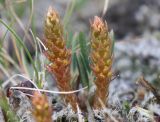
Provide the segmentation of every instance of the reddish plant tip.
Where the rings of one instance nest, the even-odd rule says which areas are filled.
[[[95,30],[100,31],[103,29],[104,25],[103,21],[102,20],[102,19],[97,16],[96,17],[95,15],[94,20],[92,24],[92,26]]]

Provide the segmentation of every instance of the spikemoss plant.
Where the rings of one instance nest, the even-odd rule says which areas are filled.
[[[32,103],[34,108],[32,113],[33,113],[34,116],[36,121],[39,122],[52,122],[52,112],[51,105],[50,107],[47,99],[47,96],[44,95],[38,92],[35,92],[32,99]]]
[[[44,53],[51,63],[52,64],[48,65],[47,69],[55,76],[57,85],[60,91],[71,91],[72,89],[70,84],[71,76],[70,72],[71,56],[71,50],[66,48],[66,43],[63,37],[63,28],[60,22],[60,20],[59,16],[56,11],[51,8],[49,8],[45,22],[45,35],[46,39],[45,42],[45,46],[49,49]],[[75,109],[76,111],[76,96],[73,94],[69,94],[71,95],[63,96],[63,97],[66,103],[70,103],[74,111]]]
[[[101,108],[101,104],[100,104],[99,100],[96,99],[99,98],[100,98],[104,104],[106,104],[106,100],[109,92],[109,85],[111,78],[112,74],[111,70],[112,62],[112,43],[110,38],[108,32],[107,24],[106,23],[102,21],[102,19],[96,16],[95,17],[93,22],[91,25],[91,59],[92,61],[91,68],[93,72],[96,77],[95,79],[95,83],[97,88],[95,93],[94,108]]]
[[[102,104],[106,104],[106,100],[108,95],[108,89],[112,74],[111,70],[112,62],[112,43],[110,38],[108,32],[107,24],[106,23],[102,21],[102,19],[96,16],[94,19],[93,23],[91,25],[91,49],[90,53],[91,61],[92,61],[91,68],[96,78],[95,79],[95,83],[97,88],[95,93],[94,108],[96,109],[101,107],[100,101],[95,99],[99,98],[104,103]],[[72,90],[72,88],[70,84],[71,76],[70,72],[71,58],[71,50],[66,48],[66,44],[65,40],[63,36],[63,26],[61,25],[59,16],[56,11],[51,8],[49,8],[45,22],[45,38],[46,36],[45,45],[48,49],[45,53],[46,57],[48,58],[51,63],[47,68],[55,77],[56,79],[57,85],[60,91],[68,91]],[[66,103],[70,103],[74,111],[75,110],[76,112],[76,97],[73,93],[63,97]]]

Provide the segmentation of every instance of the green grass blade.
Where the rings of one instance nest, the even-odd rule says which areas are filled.
[[[76,48],[78,44],[77,43],[77,37],[76,34],[72,40],[72,44],[71,42],[72,46],[71,44],[72,48],[71,47],[72,52],[72,61],[71,64],[72,62],[71,66],[72,72],[75,72],[77,69],[77,63],[76,54],[76,50],[75,46]]]
[[[84,34],[81,32],[80,32],[79,36],[79,40],[80,50],[83,57],[84,63],[84,65],[89,73],[91,70],[89,64],[89,57],[88,59],[89,55],[89,46],[87,46],[87,41]]]
[[[88,1],[89,0],[77,0],[77,2],[75,6],[76,10],[80,10]]]
[[[5,0],[0,0],[0,4],[4,5],[5,4]]]
[[[82,55],[80,54],[78,55],[76,55],[77,64],[80,76],[81,82],[83,86],[83,87],[88,86],[89,89],[89,82],[88,73],[85,66],[84,61],[84,59]]]
[[[16,71],[21,71],[20,67],[19,66],[10,56],[3,48],[1,53],[0,51],[0,61],[2,58],[2,62],[6,62],[4,63],[8,62],[12,64],[15,68],[16,69],[18,70]]]
[[[69,6],[68,7],[63,20],[64,29],[66,30],[66,29],[71,17],[76,4],[76,0],[72,0]]]
[[[8,31],[7,29],[3,37],[2,38],[1,40],[0,38],[0,52],[1,50],[2,49],[5,38],[8,32]]]
[[[24,49],[26,53],[29,58],[29,59],[31,62],[35,72],[36,76],[37,83],[39,81],[38,74],[38,72],[35,65],[31,55],[29,51],[23,42],[13,29],[12,29],[4,22],[2,22],[4,21],[0,19],[0,23],[1,23],[14,35],[18,43],[19,45],[20,43],[20,47],[21,45]]]
[[[6,97],[2,96],[0,96],[0,106],[4,112],[6,116],[7,122],[19,122],[18,117],[12,112],[8,103],[8,99],[7,101]],[[0,89],[1,91],[1,87]]]

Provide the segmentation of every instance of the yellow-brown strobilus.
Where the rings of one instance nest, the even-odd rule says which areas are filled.
[[[51,63],[52,64],[48,65],[48,70],[55,76],[57,85],[60,91],[71,91],[72,89],[70,84],[71,76],[70,72],[71,56],[71,50],[67,49],[66,46],[65,41],[63,37],[63,28],[60,22],[60,20],[59,16],[55,10],[54,10],[50,7],[48,11],[47,16],[45,22],[45,42],[45,46],[49,49],[44,53]],[[66,103],[70,103],[74,111],[75,109],[76,111],[76,99],[75,94],[70,94],[63,97]]]
[[[94,20],[91,24],[91,54],[90,56],[92,61],[91,68],[95,76],[95,83],[97,88],[95,92],[94,103],[93,107],[97,109],[97,108],[101,108],[101,105],[98,99],[96,98],[100,98],[103,103],[104,104],[106,105],[108,94],[109,86],[112,75],[111,69],[112,63],[112,43],[110,38],[108,32],[107,24],[100,18],[96,16],[95,16]]]
[[[47,96],[44,95],[38,92],[34,92],[34,94],[32,100],[33,108],[33,112],[32,112],[36,121],[39,122],[52,122],[52,110],[51,105],[50,107],[47,99]]]

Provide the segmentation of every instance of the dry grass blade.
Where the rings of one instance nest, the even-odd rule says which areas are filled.
[[[118,122],[120,121],[116,120],[116,118],[111,115],[113,114],[109,112],[104,104],[101,99],[98,99],[98,100],[100,103],[103,109],[103,111],[106,115],[107,113],[107,117],[108,115],[110,119],[114,122]],[[107,118],[108,120],[108,117]]]
[[[35,88],[21,87],[10,87],[10,89],[14,89],[25,90],[37,91],[47,93],[60,94],[66,95],[73,94],[77,92],[79,92],[85,89],[87,89],[87,87],[77,90],[71,91],[59,91],[61,92],[57,91],[54,91],[41,89]]]
[[[22,69],[23,72],[24,70],[23,64],[21,59],[22,58],[20,54],[18,46],[17,46],[15,37],[12,35],[11,36],[13,43],[13,45],[17,59],[21,69]]]
[[[104,15],[107,11],[109,3],[109,0],[105,0],[105,2],[103,10],[103,17]]]
[[[82,113],[77,103],[77,107],[78,119],[79,122],[84,122],[83,117],[81,114]]]
[[[18,3],[22,3],[27,1],[25,0],[17,0],[14,2]]]
[[[33,0],[31,0],[31,12],[28,22],[27,27],[25,27],[23,23],[19,17],[17,15],[15,11],[12,3],[14,1],[6,0],[6,5],[8,9],[15,19],[23,31],[24,32],[24,36],[23,41],[26,36],[27,38],[30,42],[31,46],[35,47],[33,45],[33,43],[28,33],[29,27],[30,26],[33,15]]]
[[[19,66],[12,58],[5,49],[2,48],[2,52],[0,52],[0,55],[8,62],[12,64],[13,64],[13,65],[20,73],[21,70]]]
[[[148,90],[152,92],[156,98],[158,102],[159,104],[160,102],[160,95],[156,89],[156,88],[153,87],[152,84],[150,84],[147,80],[146,81],[142,75],[137,81],[137,83],[141,85],[147,89]]]
[[[12,76],[7,80],[3,82],[5,83],[2,84],[2,88],[5,88],[9,82],[13,81],[14,78],[18,77],[25,78],[23,79],[27,80],[33,84],[36,89],[38,89],[37,85],[33,82],[30,80],[31,79],[23,75],[19,74],[16,74]],[[17,84],[15,82],[11,82],[15,85]]]

